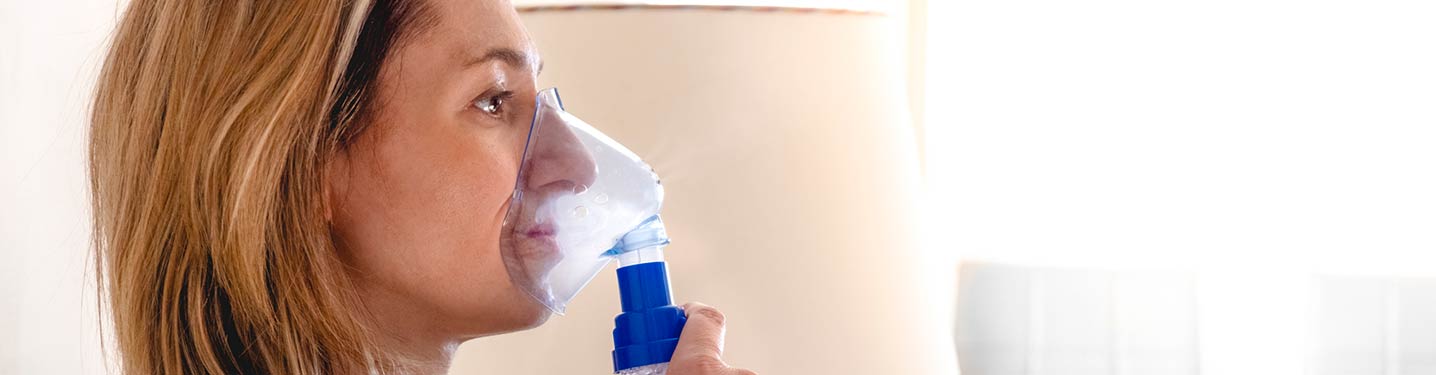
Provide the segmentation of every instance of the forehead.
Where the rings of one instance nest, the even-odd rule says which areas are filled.
[[[532,57],[535,53],[528,35],[512,5],[508,1],[500,0],[425,0],[434,12],[438,22],[428,33],[428,38],[439,42],[451,57],[460,61],[468,60],[496,48],[506,48],[526,53]]]

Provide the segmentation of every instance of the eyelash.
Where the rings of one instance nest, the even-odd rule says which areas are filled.
[[[503,91],[496,94],[483,97],[471,103],[473,107],[491,116],[503,116],[505,104],[515,95],[512,91]]]

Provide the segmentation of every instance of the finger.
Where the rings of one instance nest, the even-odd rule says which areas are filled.
[[[693,360],[715,365],[722,365],[721,357],[723,352],[725,329],[725,319],[722,313],[715,308],[701,303],[688,303],[683,306],[687,319],[674,352],[674,362],[680,362]]]

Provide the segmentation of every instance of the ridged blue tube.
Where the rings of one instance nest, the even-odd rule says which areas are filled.
[[[613,333],[615,348],[612,352],[615,372],[629,368],[670,361],[686,319],[681,309],[673,305],[666,264],[661,261],[624,266],[617,269],[621,299],[622,313],[616,317]]]

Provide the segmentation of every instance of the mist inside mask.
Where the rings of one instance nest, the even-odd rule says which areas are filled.
[[[565,111],[557,90],[550,88],[537,93],[534,115],[510,205],[503,224],[500,250],[513,282],[555,313],[563,314],[568,303],[606,264],[623,252],[620,245],[624,236],[657,215],[663,200],[663,189],[655,172],[632,152],[586,123]]]

